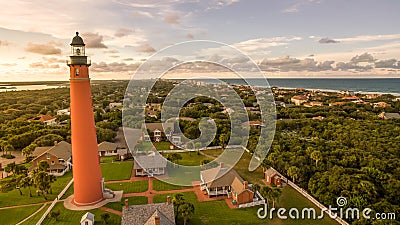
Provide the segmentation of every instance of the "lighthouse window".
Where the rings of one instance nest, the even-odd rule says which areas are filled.
[[[76,76],[79,76],[79,68],[76,68],[75,71]]]

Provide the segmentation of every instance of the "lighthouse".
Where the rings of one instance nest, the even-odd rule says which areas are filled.
[[[72,38],[71,49],[71,54],[67,60],[67,64],[70,69],[70,86],[71,130],[72,156],[73,165],[74,193],[73,203],[78,206],[91,205],[95,204],[103,200],[103,183],[98,153],[98,149],[92,102],[89,72],[90,60],[85,53],[85,45],[83,40],[77,31],[76,36]]]

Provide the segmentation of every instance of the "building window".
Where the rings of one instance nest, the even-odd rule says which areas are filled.
[[[55,163],[55,161],[53,159],[51,162],[51,165],[54,165]]]
[[[79,76],[79,68],[76,68],[75,71],[76,76]]]
[[[46,159],[50,159],[50,154],[47,153],[46,155]]]

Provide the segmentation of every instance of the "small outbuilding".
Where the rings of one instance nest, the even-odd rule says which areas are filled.
[[[80,223],[82,225],[93,225],[94,223],[94,214],[93,214],[89,212],[88,212],[82,216]]]

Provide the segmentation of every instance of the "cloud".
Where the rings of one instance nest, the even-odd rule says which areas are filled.
[[[48,58],[50,57],[42,57],[42,59],[49,63],[65,63],[65,59],[61,58],[52,57]]]
[[[272,38],[262,38],[252,39],[234,44],[234,46],[243,51],[247,52],[258,51],[272,47],[288,45],[289,42],[301,40],[303,39],[300,37],[274,37]]]
[[[393,40],[400,39],[400,34],[390,34],[388,35],[362,35],[353,37],[336,39],[337,41],[344,42],[361,42],[374,41]]]
[[[133,61],[135,59],[131,58],[124,58],[123,61]]]
[[[99,33],[92,33],[89,32],[87,33],[82,34],[82,35],[83,38],[87,48],[108,48],[103,42],[103,36],[98,34]]]
[[[314,71],[312,72],[323,71],[331,70],[333,69],[332,65],[336,62],[334,61],[327,61],[319,62],[311,58],[307,58],[303,59],[293,58],[289,56],[279,58],[275,59],[265,59],[260,62],[259,65],[262,70],[269,71],[280,71],[284,72],[291,71]]]
[[[9,67],[15,66],[18,64],[16,63],[2,63],[4,64],[0,64],[0,66]]]
[[[140,52],[149,53],[153,53],[157,51],[153,48],[153,47],[146,43],[147,44],[143,44],[137,47],[137,50]]]
[[[295,2],[295,3],[288,7],[282,10],[281,12],[286,13],[298,13],[303,6],[314,4],[320,4],[321,2],[321,0],[299,0]]]
[[[164,22],[166,22],[168,24],[175,25],[173,24],[178,24],[180,23],[179,19],[180,21],[180,17],[177,13],[173,13],[168,15],[164,18]]]
[[[29,67],[32,68],[48,69],[54,69],[59,68],[61,67],[57,64],[49,64],[40,62],[37,62],[29,64]]]
[[[10,45],[10,42],[6,41],[4,41],[0,40],[0,46],[6,46]]]
[[[384,60],[376,61],[375,64],[375,68],[387,68],[400,69],[400,62],[396,59],[387,59],[389,60]]]
[[[28,52],[45,55],[60,55],[61,53],[61,49],[55,47],[54,44],[55,43],[50,42],[46,44],[44,44],[28,43],[25,49],[26,52]]]
[[[114,35],[116,37],[122,37],[130,35],[130,34],[134,33],[134,30],[132,29],[121,28],[117,30]]]
[[[110,63],[102,62],[98,63],[93,63],[92,66],[92,71],[95,72],[131,72],[135,71],[138,67],[139,65],[138,63],[130,64],[114,62]]]
[[[373,63],[375,60],[373,56],[371,54],[367,53],[362,53],[364,54],[354,56],[350,61],[355,64],[360,63]]]
[[[107,53],[114,54],[119,53],[119,51],[114,49],[110,50],[103,51],[105,52],[103,53]]]
[[[359,72],[363,72],[370,71],[374,68],[373,67],[372,65],[360,66],[351,62],[338,62],[335,67],[334,70],[345,71],[354,70]]]
[[[340,43],[340,41],[337,41],[333,39],[327,38],[323,38],[319,40],[319,43],[324,44],[336,43]]]

